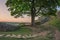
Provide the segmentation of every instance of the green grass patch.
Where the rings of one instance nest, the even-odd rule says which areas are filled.
[[[0,38],[0,40],[25,40],[21,38],[22,39],[12,38],[7,37],[9,38],[7,38],[4,37]]]

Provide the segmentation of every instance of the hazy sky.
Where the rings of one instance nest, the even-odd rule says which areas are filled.
[[[7,8],[5,4],[7,0],[0,0],[0,22],[3,22],[1,21],[5,22],[4,21],[12,22],[10,21],[15,22],[23,22],[28,21],[26,22],[30,21],[30,18],[29,17],[21,18],[17,18],[17,19],[11,16],[10,13]]]
[[[7,8],[5,4],[7,0],[0,0],[0,22],[5,22],[3,21],[12,22],[26,22],[24,21],[29,22],[30,22],[30,18],[29,17],[21,18],[15,18],[10,15],[10,13]],[[59,10],[60,10],[60,8],[56,8]]]

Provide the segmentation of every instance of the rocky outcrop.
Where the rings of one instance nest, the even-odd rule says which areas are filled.
[[[49,21],[50,19],[50,17],[48,16],[41,16],[43,17],[39,17],[37,21],[36,19],[37,24],[43,24]]]
[[[4,23],[0,23],[0,31],[13,31],[18,29],[19,27],[15,25],[8,24]]]

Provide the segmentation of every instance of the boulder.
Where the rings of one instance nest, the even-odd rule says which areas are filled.
[[[50,19],[50,17],[46,16],[41,16],[43,17],[39,17],[38,20],[36,20],[37,23],[35,24],[43,24],[49,21]]]
[[[15,25],[8,24],[4,23],[0,23],[0,31],[13,31],[18,29],[19,27]]]

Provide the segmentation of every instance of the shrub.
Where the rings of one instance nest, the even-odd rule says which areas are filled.
[[[55,27],[59,30],[60,30],[60,19],[56,18],[55,18],[49,22],[49,24]]]

